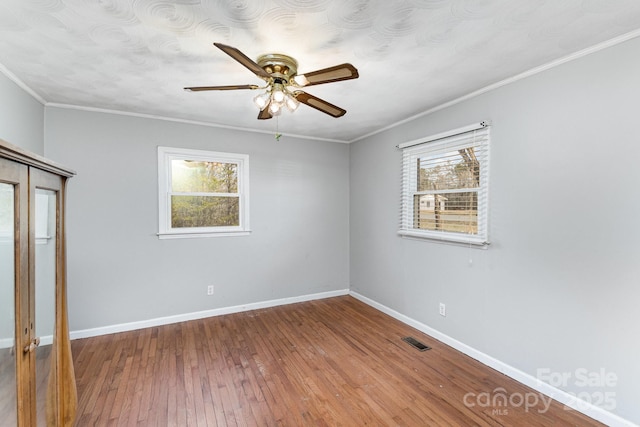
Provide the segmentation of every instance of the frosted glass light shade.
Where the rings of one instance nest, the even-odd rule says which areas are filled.
[[[254,103],[257,105],[260,110],[262,110],[268,105],[269,101],[269,94],[265,92],[265,93],[257,95],[254,99]]]

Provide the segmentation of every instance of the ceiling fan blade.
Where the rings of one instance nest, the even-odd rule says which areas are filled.
[[[258,76],[265,79],[270,79],[272,76],[259,66],[259,65],[244,54],[236,48],[226,45],[219,43],[214,43],[214,45],[226,53],[238,62],[244,66]]]
[[[336,118],[343,116],[347,111],[343,109],[319,98],[302,91],[298,91],[294,93],[297,100],[309,106]]]
[[[260,111],[257,118],[260,120],[263,120],[270,119],[273,117],[271,113],[269,111],[269,106],[267,105],[264,109],[260,110]]]
[[[294,80],[302,86],[307,86],[358,78],[359,76],[357,69],[351,64],[346,63],[307,73],[297,76]],[[298,82],[298,80],[302,80],[304,83]],[[305,78],[307,82],[304,82]],[[304,77],[304,79],[300,78]]]
[[[184,90],[189,91],[200,91],[221,90],[228,90],[247,89],[251,89],[251,90],[260,88],[256,85],[228,85],[226,86],[212,86],[190,87],[185,87]]]

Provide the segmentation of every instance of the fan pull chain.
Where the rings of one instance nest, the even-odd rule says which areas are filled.
[[[276,131],[274,136],[276,140],[276,141],[280,141],[280,139],[282,136],[283,135],[279,133],[279,125],[278,116],[275,117],[276,121]]]

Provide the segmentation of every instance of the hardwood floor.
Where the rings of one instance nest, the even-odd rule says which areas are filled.
[[[14,348],[0,349],[0,427],[12,427],[16,426],[18,422],[16,392],[16,357]],[[51,364],[51,345],[40,345],[36,350],[36,390],[35,394],[36,398],[36,420],[38,426],[42,426],[46,425],[46,407],[47,389]]]
[[[16,379],[16,371],[15,352],[14,348],[4,348],[0,350],[0,426],[15,426],[17,422]]]
[[[549,399],[422,333],[348,296],[344,296],[222,316],[129,332],[72,341],[79,396],[77,426],[408,426],[596,426],[600,424],[553,401],[547,411],[544,405]],[[433,348],[422,353],[400,339],[410,335]],[[523,399],[533,403],[538,398],[536,406],[527,407]]]

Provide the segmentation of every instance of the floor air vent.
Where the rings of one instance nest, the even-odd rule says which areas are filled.
[[[412,346],[420,351],[425,351],[431,349],[431,348],[424,344],[416,340],[415,338],[411,337],[405,337],[401,339],[406,342]]]

